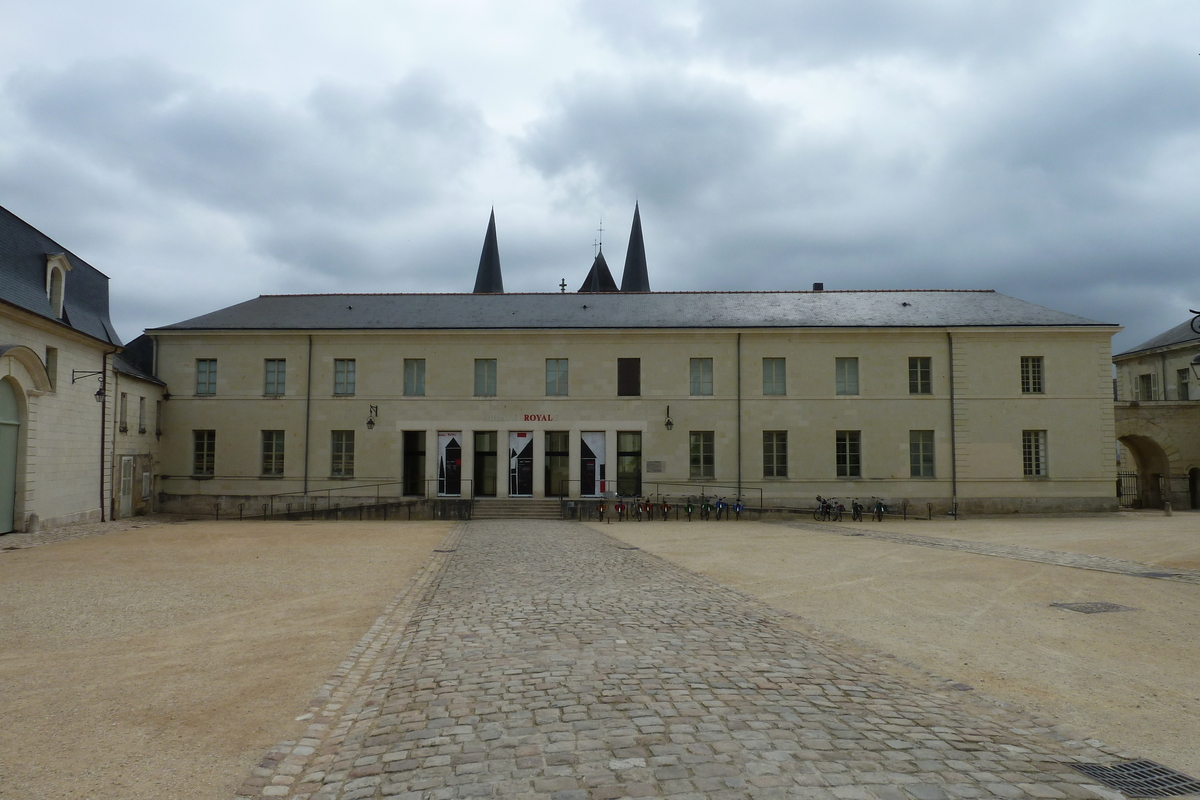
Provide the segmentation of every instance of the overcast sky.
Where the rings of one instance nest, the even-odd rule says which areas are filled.
[[[619,283],[635,200],[641,204],[651,285],[656,290],[795,289],[986,288],[1126,328],[1113,342],[1125,350],[1185,319],[1200,303],[1200,9],[1196,1],[946,0],[807,2],[799,0],[567,0],[484,2],[372,0],[179,0],[3,0],[0,30],[0,203],[110,276],[114,322],[122,338],[267,293],[471,291],[490,208],[494,205],[505,286],[508,291],[556,291],[561,278],[576,290],[590,268],[601,219],[606,257]]]

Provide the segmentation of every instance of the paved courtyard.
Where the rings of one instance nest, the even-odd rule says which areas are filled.
[[[971,701],[948,685],[900,672],[891,662],[793,631],[784,613],[583,525],[555,522],[486,522],[461,523],[353,650],[311,704],[307,736],[274,748],[241,788],[238,797],[440,800],[467,796],[575,800],[633,797],[716,798],[863,798],[933,800],[952,797],[1053,798],[1117,797],[1067,765],[1072,761],[1112,762],[1119,755]]]

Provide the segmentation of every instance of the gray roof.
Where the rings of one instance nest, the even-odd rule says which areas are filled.
[[[4,208],[0,207],[0,300],[74,329],[99,340],[119,345],[119,340],[109,318],[109,292],[108,277]],[[45,289],[47,256],[65,254],[72,267],[65,280],[63,319],[58,319],[54,314]]]
[[[530,294],[367,294],[267,295],[153,331],[213,330],[376,330],[725,328],[798,327],[968,327],[995,326],[1115,326],[1056,311],[992,291],[906,290],[898,291],[849,291]]]
[[[1192,319],[1188,319],[1165,332],[1119,354],[1115,358],[1155,349],[1190,343],[1200,344],[1200,335],[1193,330],[1191,326]]]

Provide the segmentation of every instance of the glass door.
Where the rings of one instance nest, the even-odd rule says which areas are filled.
[[[509,492],[510,496],[519,497],[525,497],[532,496],[533,488],[533,432],[517,432],[510,432],[509,459],[510,459]]]
[[[566,497],[569,493],[569,431],[546,431],[545,436],[545,497]]]
[[[641,475],[642,435],[640,431],[618,431],[617,436],[617,486],[616,490],[619,495],[630,497],[636,497],[641,495]]]
[[[481,497],[495,497],[497,493],[497,469],[498,465],[497,452],[497,431],[476,431],[474,435],[475,452],[474,457],[474,495]]]

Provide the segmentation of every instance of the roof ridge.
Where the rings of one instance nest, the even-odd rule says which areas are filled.
[[[739,295],[792,294],[816,295],[841,294],[929,293],[996,293],[995,289],[844,289],[842,290],[688,290],[641,292],[634,292],[630,294],[665,295],[690,295],[735,294]],[[316,292],[312,293],[278,294],[260,294],[259,298],[294,297],[338,297],[361,296],[474,296],[473,292]],[[535,296],[548,295],[561,296],[563,292],[504,292],[509,296]],[[598,294],[615,294],[611,292],[594,292]]]

